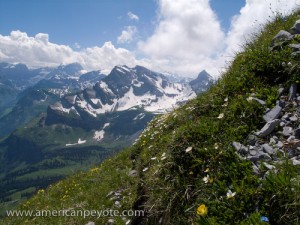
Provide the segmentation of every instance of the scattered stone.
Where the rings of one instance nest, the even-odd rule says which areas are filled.
[[[280,88],[279,88],[277,92],[279,97],[284,93],[285,89],[282,87]]]
[[[300,128],[298,128],[294,130],[294,134],[295,138],[300,140]]]
[[[279,41],[281,42],[286,40],[290,38],[292,36],[291,33],[288,32],[284,30],[280,30],[278,34],[272,39],[271,44],[272,46],[275,42]]]
[[[276,105],[276,106],[263,116],[263,119],[267,122],[269,122],[270,121],[278,118],[282,110],[282,108],[278,105]]]
[[[137,171],[135,170],[131,170],[128,175],[128,176],[133,177],[137,176]]]
[[[295,51],[299,51],[300,49],[300,44],[289,44],[288,46],[294,50]]]
[[[257,155],[257,151],[254,149],[252,149],[249,151],[251,156],[253,156]]]
[[[114,219],[109,219],[108,222],[109,224],[113,224],[115,222]]]
[[[287,142],[291,143],[295,141],[295,136],[290,136],[287,140]]]
[[[295,159],[292,159],[293,163],[293,165],[300,165],[300,161]]]
[[[95,225],[95,223],[93,222],[88,222],[88,223],[84,225]]]
[[[287,137],[288,136],[290,136],[293,132],[293,128],[288,126],[287,126],[283,127],[283,129],[282,134]]]
[[[272,132],[273,132],[277,125],[278,126],[280,122],[280,120],[278,119],[274,119],[276,120],[272,120],[265,124],[265,126],[259,131],[255,133],[256,135],[260,137],[264,137],[268,135]]]
[[[114,205],[118,208],[122,207],[121,206],[121,205],[120,201],[115,201]]]
[[[250,145],[255,145],[256,141],[257,141],[257,137],[254,135],[249,135],[248,140],[247,138],[247,143]]]
[[[254,173],[258,175],[260,172],[259,173],[259,169],[253,162],[252,165]]]
[[[255,97],[253,97],[252,100],[255,100],[262,105],[266,105],[266,102],[262,100]]]
[[[297,84],[292,84],[289,90],[289,98],[287,99],[292,100],[296,97],[297,88]]]
[[[280,122],[280,126],[283,127],[287,124],[284,122]]]
[[[297,20],[294,25],[290,30],[290,33],[293,34],[300,34],[300,20]]]
[[[240,143],[238,142],[233,142],[232,144],[234,148],[235,148],[238,153],[245,155],[249,152],[248,151],[247,147],[246,147]]]
[[[299,119],[294,115],[288,119],[290,119],[290,121],[295,122]]]
[[[279,141],[278,142],[277,144],[278,148],[282,148],[284,146],[283,142]]]
[[[265,152],[269,154],[270,155],[274,154],[274,150],[271,146],[267,144],[263,144],[262,146]]]
[[[263,164],[267,169],[272,170],[276,168],[276,167],[265,162],[263,162]]]

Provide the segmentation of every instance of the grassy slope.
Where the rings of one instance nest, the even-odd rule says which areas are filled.
[[[269,107],[273,106],[277,97],[277,89],[281,83],[287,88],[291,81],[295,81],[299,75],[293,70],[298,67],[285,68],[283,62],[287,63],[291,61],[295,66],[299,63],[290,59],[290,51],[284,51],[269,53],[268,48],[272,39],[281,29],[288,30],[293,24],[297,18],[297,13],[289,17],[287,21],[280,18],[269,24],[254,40],[245,47],[244,52],[238,54],[232,64],[219,82],[208,91],[180,108],[166,115],[158,117],[151,122],[136,144],[87,173],[80,173],[54,185],[45,191],[43,191],[19,208],[24,209],[68,209],[72,208],[97,209],[114,208],[114,201],[106,197],[110,191],[121,190],[124,197],[121,203],[123,209],[139,208],[147,210],[147,216],[133,221],[134,224],[172,224],[260,224],[260,215],[265,215],[270,217],[271,222],[275,223],[280,218],[288,217],[286,221],[299,216],[299,189],[292,189],[291,178],[297,177],[299,173],[298,168],[287,164],[279,166],[277,175],[271,175],[271,180],[263,181],[253,174],[251,164],[238,158],[231,144],[233,140],[244,143],[251,132],[262,127],[263,123],[262,116],[264,109],[260,104],[254,101],[248,103],[247,99],[253,92],[259,98],[267,101]],[[106,224],[109,218],[71,218],[54,217],[50,218],[8,218],[1,224],[84,224],[92,220],[98,224]],[[208,214],[205,218],[198,216],[196,212],[197,207],[204,203],[208,208]],[[273,205],[268,204],[275,195],[279,206],[275,214]],[[236,196],[230,200],[225,197],[228,190],[236,191]],[[128,172],[133,168],[138,171],[138,177],[129,177]],[[125,224],[120,218],[116,218],[116,224]],[[202,181],[208,174],[210,178],[207,184]],[[190,152],[184,151],[189,147],[193,147]],[[225,116],[221,119],[216,118],[221,114]]]

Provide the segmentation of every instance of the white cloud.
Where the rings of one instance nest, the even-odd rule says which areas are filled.
[[[127,13],[127,14],[129,18],[129,19],[137,21],[139,20],[139,17],[135,14],[130,11]]]
[[[129,43],[133,41],[134,36],[137,32],[137,28],[134,26],[128,26],[125,28],[126,29],[122,31],[121,35],[117,38],[119,44],[120,43]]]
[[[239,14],[233,17],[230,30],[227,35],[226,41],[227,47],[227,53],[231,53],[232,51],[236,51],[240,50],[242,45],[248,40],[251,39],[251,34],[257,32],[261,29],[263,24],[267,22],[277,14],[287,15],[293,11],[296,7],[300,5],[300,0],[246,0],[245,6],[241,9]]]
[[[165,64],[166,69],[173,68],[177,72],[183,74],[193,74],[200,72],[204,67],[201,61],[207,58],[215,56],[217,52],[221,51],[223,47],[224,35],[217,17],[209,5],[209,0],[159,0],[159,22],[155,30],[154,34],[145,41],[139,43],[139,49],[158,65],[164,67]]]
[[[81,48],[80,44],[76,42],[74,45],[74,48],[79,49]]]
[[[218,75],[232,58],[234,52],[239,51],[247,39],[250,39],[251,35],[259,30],[267,22],[271,20],[277,13],[288,14],[300,4],[300,0],[246,0],[245,6],[239,11],[241,12],[232,18],[230,30],[226,35],[220,27],[220,22],[212,10],[209,4],[209,0],[159,0],[159,19],[154,34],[145,41],[139,43],[139,49],[150,58],[151,67],[172,72],[176,72],[183,75],[195,75],[204,69],[214,75]]]
[[[137,59],[135,53],[123,48],[117,48],[110,42],[105,42],[102,47],[97,46],[89,48],[82,48],[75,50],[66,45],[61,45],[50,42],[48,34],[39,33],[32,37],[21,31],[13,31],[10,35],[6,36],[0,35],[0,60],[14,63],[19,62],[24,63],[31,67],[48,66],[53,66],[75,62],[82,64],[86,70],[110,69],[119,64],[125,64],[129,66],[143,65],[157,71],[166,71],[188,76],[196,76],[202,69],[206,69],[210,74],[217,75],[226,64],[226,60],[230,61],[233,52],[239,51],[245,40],[250,37],[250,34],[260,29],[274,14],[279,13],[288,14],[291,10],[300,5],[300,0],[246,0],[245,6],[240,11],[240,13],[233,17],[230,29],[226,34],[221,30],[220,22],[211,8],[209,4],[209,0],[158,0],[158,18],[154,33],[145,40],[138,44],[138,54],[147,57],[146,59]],[[118,43],[128,43],[134,39],[134,36],[137,32],[137,28],[133,26],[129,26],[124,29],[118,39]]]
[[[122,64],[133,66],[137,63],[134,54],[127,50],[122,48],[116,48],[111,42],[107,42],[101,47],[95,47],[83,49],[79,51],[75,51],[67,45],[60,45],[49,42],[49,38],[48,34],[39,33],[33,37],[29,37],[25,32],[17,31],[12,31],[9,36],[0,35],[0,60],[13,63],[24,63],[31,67],[54,66],[76,62],[78,62],[83,65],[86,70],[93,70],[104,69],[108,70],[112,69],[115,65]]]

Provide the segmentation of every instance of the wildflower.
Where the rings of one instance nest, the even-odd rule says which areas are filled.
[[[148,169],[148,167],[147,167],[142,170],[144,172],[146,172]]]
[[[185,151],[187,153],[191,151],[192,149],[192,147],[188,147]]]
[[[253,96],[252,98],[251,96],[246,99],[248,102],[249,102],[253,100]]]
[[[224,113],[220,113],[222,114],[218,114],[220,115],[216,118],[221,119],[224,117]]]
[[[224,100],[224,102],[228,102],[228,98],[227,96]]]
[[[227,195],[227,199],[229,199],[233,198],[236,194],[236,192],[232,192],[231,190],[228,190]]]
[[[205,181],[203,182],[207,184],[210,180],[209,175],[208,175],[201,180]]]
[[[42,194],[46,191],[44,189],[40,189],[39,191],[38,189],[38,194]]]
[[[208,212],[208,208],[203,204],[201,204],[197,209],[197,214],[204,217],[205,216],[206,216]]]
[[[228,102],[226,102],[221,106],[223,107],[227,107],[228,106]]]
[[[157,158],[156,157],[152,157],[151,160],[156,160]]]
[[[261,216],[261,221],[265,222],[269,222],[269,218],[265,216]]]
[[[214,149],[216,149],[216,151],[219,147],[218,143],[215,143],[214,145]]]

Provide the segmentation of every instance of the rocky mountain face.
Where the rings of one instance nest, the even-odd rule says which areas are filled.
[[[8,134],[40,113],[46,111],[48,105],[57,102],[63,95],[79,91],[90,86],[105,77],[100,71],[95,71],[87,73],[83,71],[81,65],[74,63],[75,64],[63,65],[56,68],[43,68],[34,70],[30,70],[24,65],[17,65],[16,67],[22,67],[15,71],[15,65],[8,64],[4,64],[7,68],[2,70],[5,81],[4,85],[0,86],[0,95],[2,92],[3,101],[1,101],[2,108],[3,113],[0,117],[0,138]],[[28,77],[25,83],[24,78],[18,79],[23,75]]]
[[[193,91],[198,94],[199,93],[206,91],[213,83],[214,82],[213,77],[204,70],[201,72],[200,72],[197,78],[189,82],[190,85]]]
[[[0,129],[0,136],[9,135],[0,142],[0,163],[4,166],[0,167],[1,181],[0,190],[2,190],[0,197],[3,201],[9,200],[10,190],[14,189],[14,193],[19,193],[31,187],[44,187],[78,169],[82,170],[86,169],[134,142],[142,131],[155,115],[165,112],[179,105],[196,96],[196,94],[188,83],[178,83],[170,82],[164,75],[140,66],[132,68],[125,66],[116,66],[108,76],[104,76],[100,71],[84,72],[79,64],[71,64],[53,69],[35,84],[19,93],[17,102],[11,111],[0,119],[0,127],[6,129]]]
[[[55,123],[54,117],[61,121],[68,120],[64,118],[71,118],[79,120],[94,120],[100,115],[105,113],[139,109],[140,108],[148,112],[157,113],[161,113],[171,109],[188,100],[196,96],[196,95],[189,85],[169,82],[162,74],[151,71],[141,66],[137,66],[133,68],[129,68],[125,66],[117,66],[112,70],[110,74],[99,82],[97,82],[94,86],[72,95],[67,95],[60,101],[48,107],[46,123],[49,124]]]

